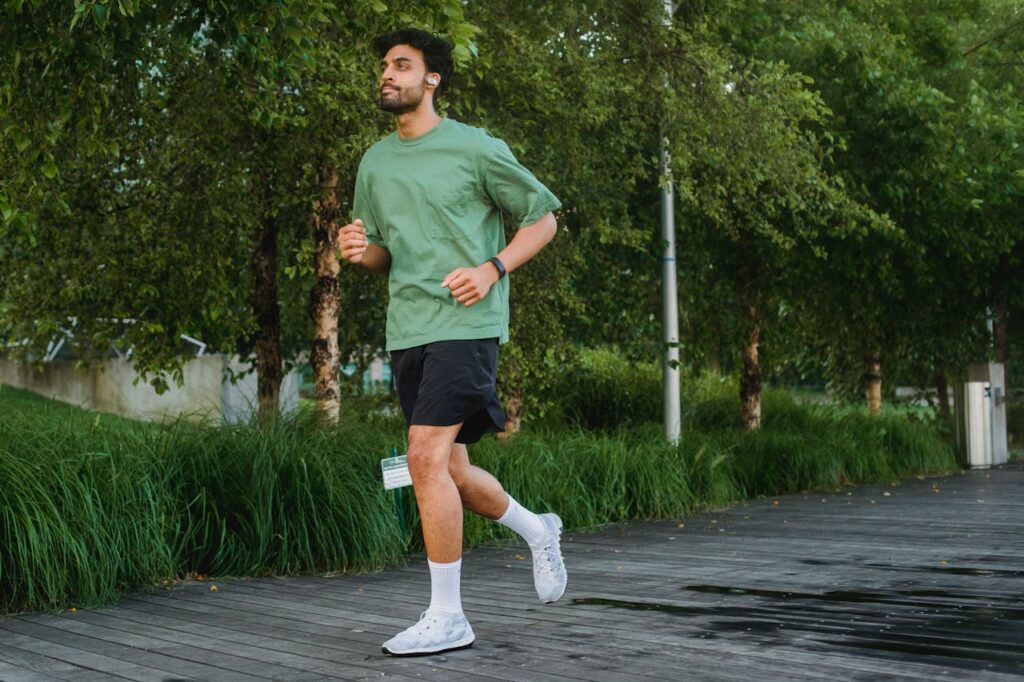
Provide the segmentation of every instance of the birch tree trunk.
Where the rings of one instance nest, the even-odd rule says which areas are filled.
[[[870,351],[865,357],[865,364],[864,385],[865,393],[868,409],[871,414],[880,414],[882,405],[882,392],[881,357],[879,351]]]
[[[518,369],[513,369],[508,376],[507,383],[503,384],[503,388],[500,392],[506,416],[505,431],[496,435],[501,440],[512,438],[520,431],[523,419],[523,385],[522,376]]]
[[[742,428],[747,431],[757,430],[761,424],[761,405],[762,373],[759,361],[760,322],[756,306],[752,304],[746,304],[743,313],[747,319],[749,332],[742,356],[742,365],[740,381],[741,415]]]
[[[506,419],[505,432],[498,435],[502,439],[514,437],[520,431],[523,417],[521,391],[517,390],[507,394],[505,403]]]
[[[949,388],[947,379],[944,372],[937,372],[934,379],[937,393],[938,410],[943,417],[948,417],[950,413],[949,398]]]
[[[260,230],[254,245],[253,261],[254,290],[253,307],[257,323],[256,342],[258,417],[261,424],[274,420],[278,413],[283,370],[279,304],[277,278],[277,225],[267,206],[263,217]]]
[[[1004,302],[1000,301],[994,305],[993,335],[994,353],[996,362],[1002,363],[1003,369],[1003,382],[1004,390],[1009,390],[1008,347],[1008,326],[1006,306]]]
[[[336,171],[327,163],[321,165],[318,173],[321,196],[315,205],[312,219],[313,225],[314,247],[313,267],[315,282],[310,295],[310,310],[314,325],[314,335],[310,359],[315,387],[317,411],[321,419],[329,423],[336,423],[340,416],[338,320],[339,310],[339,263],[336,243],[339,229],[338,222],[340,213],[337,193],[338,179]]]

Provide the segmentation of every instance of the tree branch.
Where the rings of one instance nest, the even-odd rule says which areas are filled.
[[[998,32],[989,38],[963,51],[962,56],[967,56],[987,45],[1002,39],[1010,34],[1017,29],[1024,25],[1024,17],[1012,23],[1004,29]]]

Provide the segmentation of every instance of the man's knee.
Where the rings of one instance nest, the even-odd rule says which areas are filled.
[[[434,476],[447,471],[449,464],[451,444],[449,440],[449,434],[439,427],[413,427],[409,433],[409,442],[407,454],[407,462],[411,476],[415,479]]]

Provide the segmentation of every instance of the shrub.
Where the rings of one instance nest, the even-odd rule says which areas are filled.
[[[1008,404],[1007,418],[1008,438],[1009,447],[1016,449],[1020,449],[1024,448],[1024,402],[1013,402]]]
[[[94,414],[0,388],[0,611],[102,603],[125,589],[195,574],[224,575],[370,570],[398,564],[421,543],[412,489],[383,491],[378,460],[393,448],[403,449],[404,429],[400,418],[380,413],[370,404],[344,411],[340,425],[321,427],[307,414],[262,428],[178,423],[161,426]],[[516,498],[532,509],[558,511],[570,529],[638,518],[673,517],[759,495],[834,487],[843,483],[892,480],[904,474],[949,471],[956,465],[950,448],[931,425],[895,416],[870,417],[862,413],[799,405],[782,392],[767,392],[765,428],[750,434],[731,427],[719,402],[731,387],[717,380],[699,379],[689,385],[692,395],[705,398],[685,421],[680,445],[666,444],[658,423],[642,423],[613,430],[558,429],[528,430],[511,440],[486,439],[470,450],[473,461],[493,472]],[[513,537],[505,528],[467,513],[465,545]]]
[[[575,364],[565,367],[555,382],[554,396],[561,409],[561,416],[569,423],[585,429],[614,429],[622,426],[660,420],[662,412],[662,371],[654,362],[630,362],[612,348],[581,349]]]

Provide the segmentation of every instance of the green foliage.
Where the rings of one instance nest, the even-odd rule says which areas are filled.
[[[155,481],[145,458],[118,456],[126,440],[147,452],[154,447],[155,428],[107,416],[94,415],[17,391],[2,388],[0,395],[3,417],[0,421],[0,537],[0,580],[3,611],[54,607],[67,603],[94,603],[109,598],[120,589],[154,582],[174,573],[173,552],[169,544],[175,529],[161,481]]]
[[[895,228],[871,236],[830,234],[822,244],[828,260],[802,260],[803,283],[788,298],[790,315],[781,333],[795,351],[790,358],[805,369],[823,368],[837,389],[848,396],[860,393],[865,354],[880,352],[886,378],[926,387],[939,371],[954,377],[967,362],[987,357],[989,341],[984,329],[987,308],[1019,308],[1019,289],[1007,285],[1007,274],[1019,261],[1020,221],[1006,222],[1005,206],[1019,205],[1022,119],[1018,111],[1019,69],[1005,69],[1021,42],[1020,30],[1003,30],[1019,18],[1019,4],[998,2],[953,3],[832,0],[820,3],[746,1],[706,16],[726,42],[743,54],[779,62],[808,77],[833,116],[822,124],[837,143],[831,167],[856,199],[890,220]]]
[[[622,296],[614,288],[632,288],[630,267],[625,258],[645,269],[651,225],[632,219],[630,202],[636,187],[650,171],[649,152],[657,146],[650,108],[639,95],[654,66],[647,60],[624,61],[633,37],[642,35],[650,6],[625,9],[619,3],[606,0],[542,5],[519,0],[505,3],[477,2],[467,4],[467,19],[482,29],[475,39],[481,57],[457,76],[451,97],[453,116],[483,127],[506,140],[519,159],[560,198],[565,209],[556,213],[560,229],[554,240],[535,260],[512,275],[510,347],[503,351],[499,382],[503,393],[529,419],[545,419],[553,407],[552,394],[561,367],[572,362],[572,342],[582,326],[602,326],[623,304],[604,305],[597,297]],[[626,327],[618,317],[607,336],[621,335]]]
[[[632,362],[614,347],[580,350],[576,362],[562,367],[553,393],[561,407],[563,419],[584,429],[614,429],[622,426],[657,421],[662,412],[662,369],[654,362]]]
[[[325,429],[306,416],[267,427],[142,424],[46,401],[6,387],[0,390],[0,548],[0,612],[95,604],[112,599],[119,591],[191,575],[261,575],[271,573],[372,570],[401,563],[408,552],[422,546],[411,488],[402,490],[405,521],[396,514],[396,497],[379,486],[379,458],[402,446],[403,423],[367,403],[372,420],[348,412],[340,425]],[[557,510],[571,529],[620,520],[677,516],[763,494],[774,494],[953,469],[952,451],[928,425],[897,418],[872,419],[862,415],[840,416],[798,405],[777,394],[776,419],[756,434],[742,434],[722,424],[688,419],[679,448],[667,445],[655,423],[602,432],[565,429],[529,431],[510,441],[487,439],[470,449],[473,461],[493,472],[516,498],[531,508]],[[512,536],[502,527],[467,513],[466,546]],[[732,387],[705,380],[694,390],[707,397]]]
[[[323,167],[335,169],[344,210],[361,152],[391,124],[390,119],[372,115],[375,60],[367,43],[397,20],[384,3],[368,0],[347,3],[264,0],[250,3],[141,3],[136,0],[77,0],[72,3],[5,2],[1,16],[6,28],[0,39],[0,330],[7,337],[26,341],[30,357],[40,358],[59,329],[74,327],[68,345],[87,361],[112,346],[132,349],[136,368],[158,388],[182,377],[182,333],[203,340],[210,351],[250,354],[260,322],[255,313],[253,265],[258,235],[268,227],[277,245],[284,356],[293,357],[309,345],[310,221]],[[341,326],[350,336],[355,325],[362,331],[358,342],[343,344],[348,351],[377,341],[381,315],[382,286],[346,278],[344,291],[352,305]],[[400,20],[453,35],[464,62],[474,35],[457,0],[436,0],[402,11]]]
[[[1024,402],[1013,402],[1008,404],[1007,417],[1008,443],[1010,448],[1017,449],[1024,449]]]
[[[164,459],[172,498],[184,503],[180,535],[175,545],[177,564],[205,574],[249,574],[336,570],[368,570],[395,563],[401,557],[400,528],[391,510],[390,501],[379,489],[379,456],[386,451],[380,435],[350,423],[336,430],[319,430],[311,419],[305,423],[280,422],[267,429],[236,427],[196,429],[178,424],[168,432],[165,452],[173,451],[175,456]]]
[[[695,370],[734,364],[755,313],[762,330],[764,368],[823,373],[842,396],[859,396],[865,353],[881,352],[886,379],[923,385],[988,355],[987,311],[1020,318],[1024,295],[1013,276],[1024,263],[1024,236],[1018,214],[1024,187],[1020,2],[730,0],[680,3],[670,27],[658,0],[555,3],[434,0],[401,7],[377,0],[256,0],[246,3],[3,0],[0,41],[0,334],[39,358],[59,330],[74,325],[73,348],[83,356],[131,346],[136,364],[158,387],[181,377],[181,334],[201,338],[211,351],[250,353],[257,328],[251,268],[255,234],[269,224],[277,234],[284,355],[292,358],[308,347],[311,238],[309,224],[323,168],[338,173],[342,215],[347,215],[358,158],[394,121],[374,107],[372,36],[403,23],[441,32],[455,40],[458,74],[446,106],[453,117],[492,129],[565,202],[553,244],[513,277],[512,338],[502,364],[502,390],[529,419],[547,419],[554,411],[562,367],[575,366],[574,346],[610,344],[634,361],[660,353],[659,326],[658,143],[667,137],[677,198],[683,363]],[[382,345],[385,282],[355,268],[342,268],[340,338],[343,355],[365,364]]]
[[[247,575],[304,571],[369,570],[396,563],[403,555],[403,532],[389,498],[379,490],[379,455],[397,439],[350,422],[330,432],[316,429],[312,420],[276,424],[269,428],[198,426],[180,422],[164,427],[132,422],[26,397],[21,391],[0,390],[5,418],[0,421],[0,499],[3,511],[0,575],[5,610],[55,607],[67,603],[88,604],[110,599],[117,591],[191,573]]]

